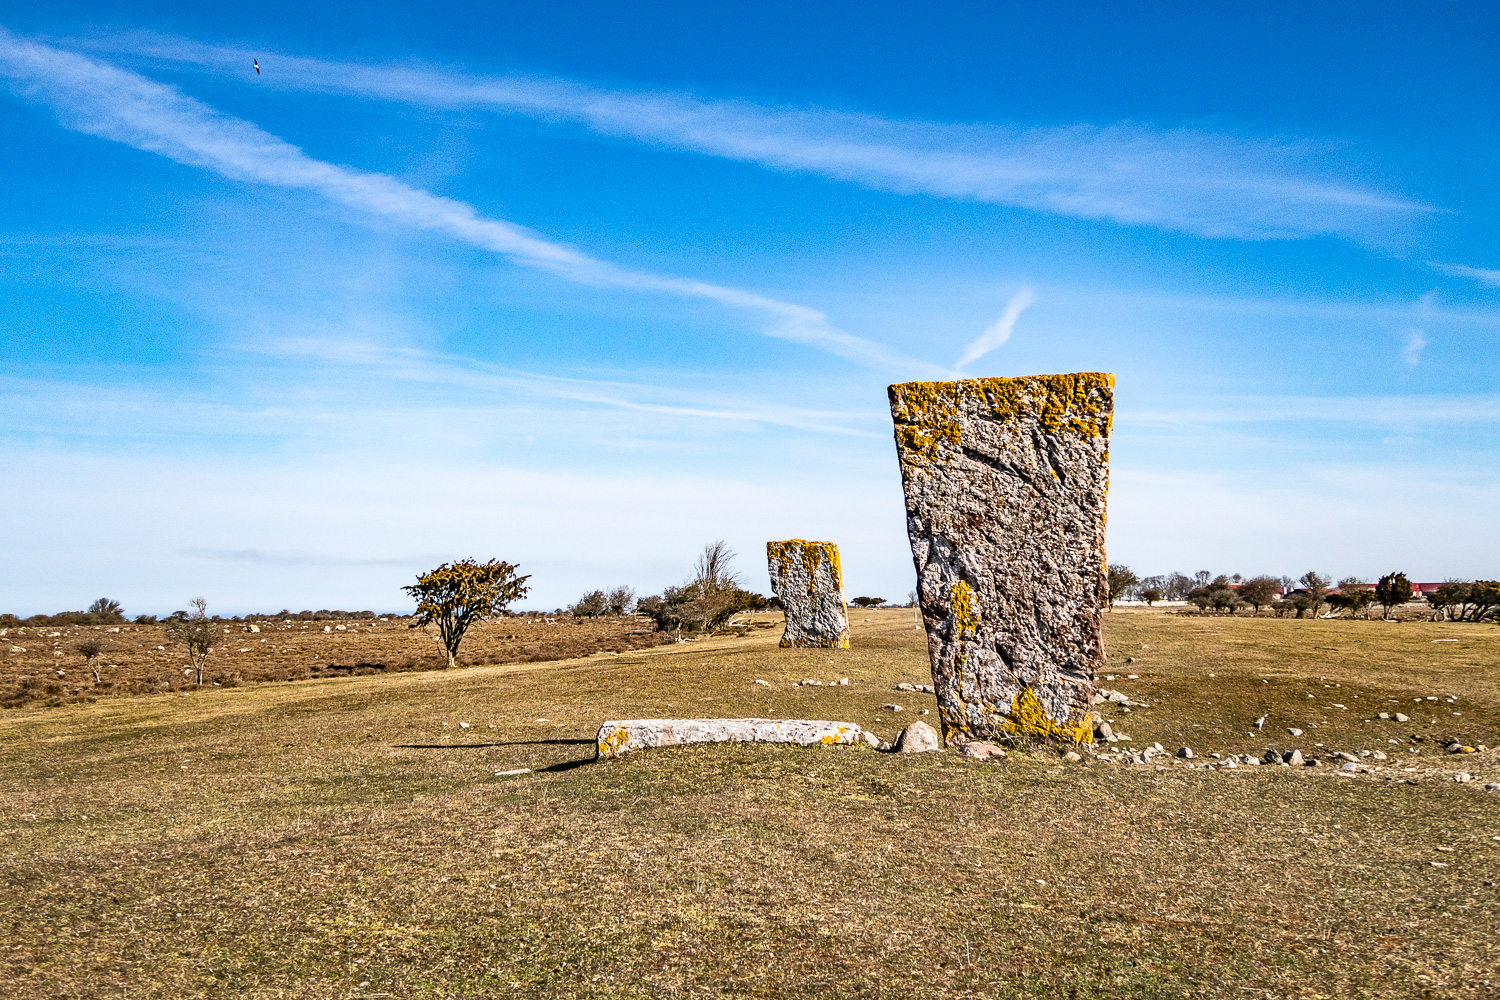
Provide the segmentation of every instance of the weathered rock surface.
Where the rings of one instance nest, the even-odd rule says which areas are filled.
[[[941,745],[937,732],[929,725],[919,720],[907,726],[898,737],[892,748],[898,753],[919,753],[941,750]]]
[[[1087,715],[1104,655],[1100,623],[1108,592],[1104,561],[1104,521],[1114,377],[1102,373],[1081,374],[892,385],[889,392],[906,501],[908,524],[944,736],[948,741],[1035,736],[1080,743],[1091,738]]]
[[[1003,758],[1008,755],[1003,748],[991,743],[980,741],[974,741],[965,744],[961,751],[962,755],[967,758],[983,761],[998,758]]]
[[[792,539],[767,543],[768,565],[773,590],[784,608],[785,627],[780,647],[849,647],[849,632],[838,551],[835,543]]]
[[[743,718],[739,719],[642,719],[604,722],[598,731],[596,741],[597,758],[612,757],[648,747],[666,747],[691,743],[738,742],[794,743],[801,746],[851,744],[863,741],[863,729],[852,723],[816,720]]]

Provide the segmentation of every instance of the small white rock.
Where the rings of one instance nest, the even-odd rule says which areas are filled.
[[[532,773],[530,768],[519,768],[515,769],[494,772],[494,776],[515,776]]]

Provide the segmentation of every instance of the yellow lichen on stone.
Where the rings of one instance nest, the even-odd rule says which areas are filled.
[[[628,728],[622,727],[616,727],[605,738],[598,740],[597,755],[601,757],[614,755],[629,741],[630,735]]]
[[[1068,721],[1060,723],[1049,717],[1044,707],[1030,687],[1023,687],[1014,698],[1009,712],[1005,713],[1002,728],[1019,736],[1034,736],[1065,740],[1073,742],[1087,742],[1091,735],[1086,718],[1081,722]]]
[[[952,610],[956,626],[955,641],[972,640],[977,637],[977,629],[981,619],[977,605],[977,596],[967,582],[959,579],[951,588]]]
[[[945,382],[916,382],[892,385],[890,391],[898,452],[903,464],[924,464],[937,459],[945,443],[951,451],[961,448],[960,408],[965,401],[983,399],[988,417],[1004,422],[1034,414],[1043,433],[1054,434],[1062,430],[1084,438],[1107,436],[1111,429],[1114,376],[1107,373],[1073,373],[1012,378],[990,378]],[[1101,408],[1096,397],[1103,393],[1109,402]]]

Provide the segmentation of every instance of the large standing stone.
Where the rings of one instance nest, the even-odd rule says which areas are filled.
[[[863,741],[864,733],[860,726],[851,723],[817,720],[744,718],[740,719],[642,719],[604,722],[596,734],[596,753],[599,758],[612,757],[643,748],[674,746],[691,743],[736,742],[794,743],[801,746],[824,745],[850,745]]]
[[[768,564],[773,591],[783,606],[785,617],[785,630],[779,645],[783,647],[803,646],[849,648],[849,632],[837,546],[833,542],[791,540],[767,542]]]
[[[1083,742],[1090,738],[1089,712],[1097,669],[1103,664],[1101,619],[1108,593],[1104,556],[1108,448],[1113,405],[1113,375],[1098,373],[895,384],[889,390],[906,500],[908,526],[944,736],[948,742],[1026,736]]]

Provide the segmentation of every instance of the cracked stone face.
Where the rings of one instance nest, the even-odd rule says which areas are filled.
[[[1104,547],[1109,438],[1113,404],[1113,376],[1100,373],[1074,374],[891,385],[889,392],[906,502],[908,525],[944,738],[949,743],[1027,736],[1081,742],[1091,738],[1088,716],[1097,670],[1103,665],[1102,618],[1108,594]]]
[[[786,624],[780,647],[803,646],[849,648],[847,613],[837,547],[834,543],[792,539],[767,543],[768,565],[773,591],[783,606]]]

